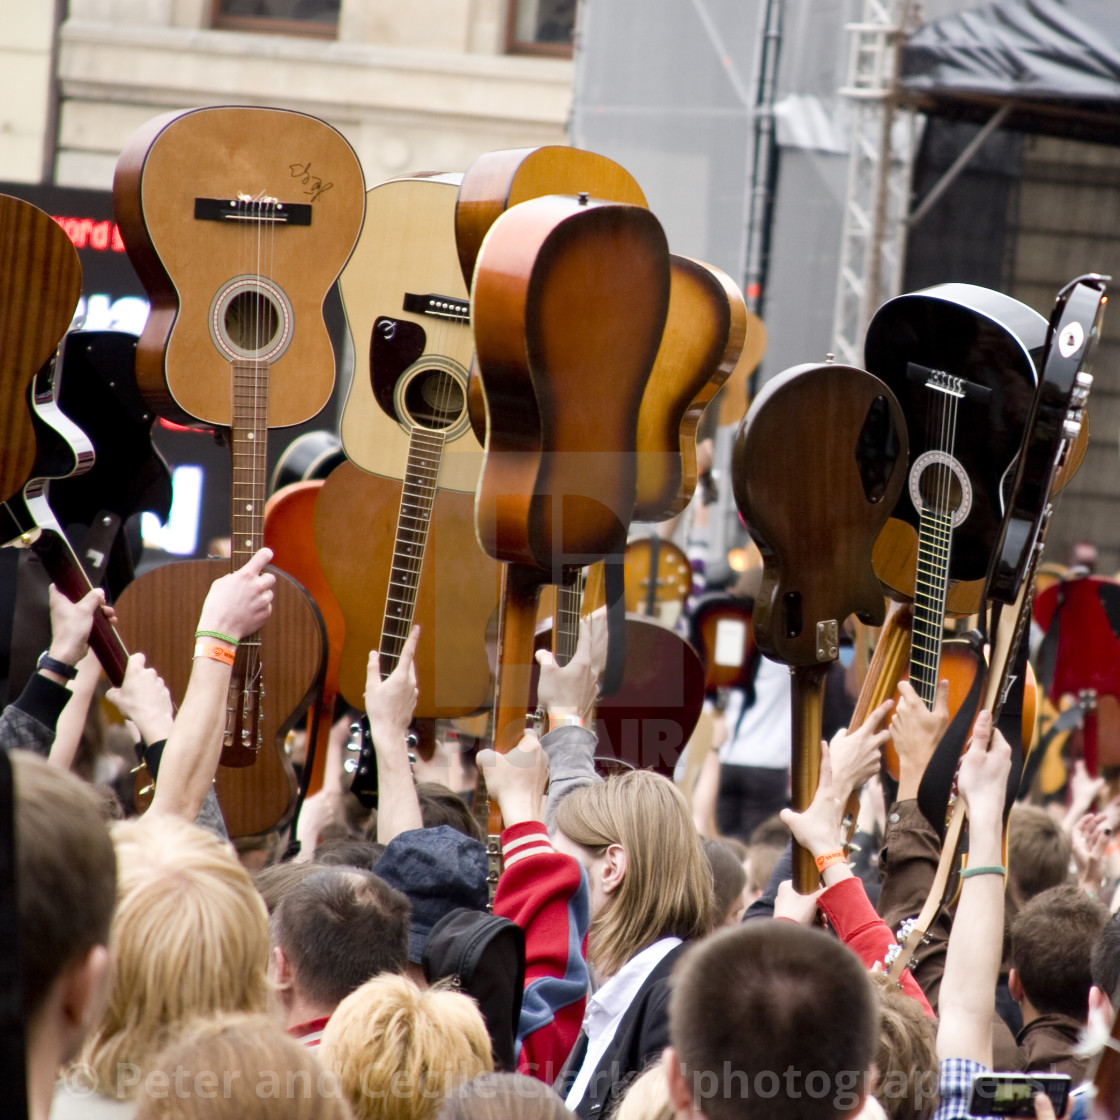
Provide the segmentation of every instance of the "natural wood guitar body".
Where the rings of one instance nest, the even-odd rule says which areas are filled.
[[[248,356],[270,366],[267,400],[268,427],[282,427],[309,420],[327,403],[334,385],[334,355],[322,314],[323,301],[355,243],[362,223],[364,186],[358,158],[343,137],[321,121],[300,113],[253,107],[217,107],[159,116],[135,133],[122,152],[114,180],[114,204],[126,247],[150,297],[151,311],[137,350],[137,381],[159,414],[181,421],[231,426],[230,364]],[[196,200],[243,200],[275,199],[300,220],[275,220],[276,209],[266,209],[268,222],[254,221],[252,203],[238,219],[196,218]],[[255,333],[268,341],[263,347],[250,344]]]
[[[260,659],[267,685],[261,701],[260,730],[262,746],[253,765],[246,767],[219,766],[216,779],[217,794],[231,837],[256,835],[286,824],[293,808],[297,782],[283,745],[284,736],[304,715],[321,686],[327,639],[322,617],[307,592],[288,574],[271,568],[277,577],[272,614],[262,629]],[[229,572],[226,559],[171,562],[144,573],[127,587],[116,604],[120,634],[130,648],[141,651],[162,676],[176,701],[182,701],[190,674],[194,634],[202,604],[213,580]]]
[[[696,432],[705,408],[735,368],[744,346],[748,324],[745,300],[733,280],[716,267],[675,254],[670,257],[671,271],[669,311],[659,350],[642,399],[638,422],[638,458],[635,521],[664,521],[676,515],[686,507],[697,485]]]
[[[438,479],[441,488],[473,493],[481,467],[482,445],[470,426],[466,403],[468,373],[474,345],[468,318],[468,292],[461,275],[455,243],[455,215],[459,189],[459,175],[389,180],[367,191],[366,219],[357,245],[338,282],[355,351],[355,371],[341,419],[340,433],[348,457],[364,470],[386,478],[403,479],[413,423],[409,412],[443,396],[453,398],[442,423],[446,433]]]
[[[0,449],[0,501],[16,494],[29,479],[35,465],[37,440],[28,405],[28,390],[32,380],[57,347],[73,317],[81,291],[81,269],[77,252],[62,228],[40,209],[19,199],[0,194]]]
[[[436,493],[423,564],[416,579],[415,621],[422,629],[415,662],[419,689],[417,718],[452,718],[473,712],[487,704],[491,690],[491,669],[486,646],[487,627],[497,608],[501,566],[481,551],[473,535],[474,496],[444,489]],[[402,499],[401,481],[366,474],[351,463],[338,466],[324,483],[314,511],[315,539],[322,570],[346,620],[344,643],[339,664],[339,690],[351,705],[362,710],[369,652],[380,646],[394,544],[393,528]]]

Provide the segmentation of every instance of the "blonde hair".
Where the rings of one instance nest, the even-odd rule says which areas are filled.
[[[269,1015],[224,1015],[189,1027],[157,1057],[153,1069],[163,1076],[145,1079],[134,1120],[350,1120],[350,1112],[340,1093],[337,1078],[327,1072],[310,1049],[296,1041]]]
[[[890,1120],[920,1120],[932,1116],[938,1105],[939,1065],[936,1050],[936,1025],[917,1001],[888,980],[885,974],[871,973],[871,980],[879,1000],[880,1023],[874,1058],[876,1073],[874,1093]]]
[[[222,1012],[265,1012],[270,1007],[270,989],[266,974],[269,952],[268,911],[230,845],[203,830],[174,818],[162,817],[117,823],[112,830],[118,863],[118,900],[111,931],[113,963],[109,1001],[101,1020],[88,1037],[80,1059],[91,1067],[105,1096],[135,1097],[135,1068],[144,1072],[159,1049],[189,1020]]]
[[[663,1064],[659,1061],[649,1067],[631,1083],[612,1115],[612,1120],[673,1120],[675,1113],[670,1100],[666,1072]]]
[[[588,958],[605,977],[616,974],[631,957],[663,936],[674,935],[686,939],[703,937],[714,925],[713,874],[683,796],[669,780],[651,771],[635,770],[575,790],[557,805],[555,824],[571,840],[597,855],[613,844],[620,844],[628,856],[625,876],[602,910],[592,918],[588,938]]]
[[[385,974],[368,981],[341,1002],[328,1023],[321,1042],[320,1058],[340,1076],[343,1090],[358,1120],[434,1120],[448,1094],[460,1083],[493,1069],[490,1040],[482,1015],[470,997],[453,991],[434,989],[423,990],[403,976]]]

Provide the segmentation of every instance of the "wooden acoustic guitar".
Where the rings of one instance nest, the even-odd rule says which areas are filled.
[[[871,547],[903,488],[907,450],[906,424],[899,402],[881,380],[855,367],[827,364],[794,367],[768,382],[752,404],[734,439],[731,478],[737,505],[764,558],[762,580],[753,613],[754,638],[763,654],[790,666],[793,682],[792,805],[798,812],[809,806],[818,785],[824,681],[829,666],[838,656],[840,627],[853,612],[866,622],[880,623],[884,610],[883,596],[871,563]],[[795,845],[794,882],[801,894],[815,891],[819,877],[811,855]],[[812,465],[812,478],[805,478],[806,464]]]
[[[456,718],[486,706],[493,688],[485,634],[498,605],[499,566],[476,546],[473,525],[474,492],[482,462],[482,449],[471,427],[467,407],[467,378],[473,348],[467,292],[458,269],[454,217],[459,187],[457,175],[390,180],[367,193],[365,222],[357,247],[339,282],[358,361],[342,420],[342,440],[353,462],[340,465],[327,478],[315,506],[315,542],[323,572],[345,618],[345,639],[339,662],[339,690],[353,707],[362,709],[369,651],[378,648],[382,674],[393,671],[414,621],[422,628],[415,664],[419,689],[417,719]]]
[[[126,249],[149,294],[152,309],[137,349],[137,379],[146,400],[163,415],[223,429],[231,448],[231,560],[236,569],[263,544],[268,429],[307,421],[328,402],[334,383],[334,355],[323,317],[323,302],[351,252],[361,227],[364,205],[363,175],[353,150],[337,131],[313,117],[277,109],[220,107],[170,114],[148,122],[129,140],[117,164],[113,200]],[[263,833],[285,823],[294,807],[296,781],[281,739],[312,702],[325,670],[326,640],[319,610],[299,584],[279,571],[273,613],[262,631],[241,641],[232,676],[218,794],[232,836]],[[201,561],[163,565],[131,584],[117,605],[123,633],[149,656],[174,693],[182,695],[197,616],[209,585],[230,563]],[[262,667],[267,664],[269,679],[265,704]]]
[[[59,409],[56,351],[75,313],[81,289],[81,268],[76,251],[62,228],[34,205],[6,196],[0,196],[0,381],[4,451],[0,458],[0,521],[3,543],[35,550],[53,582],[72,602],[81,599],[92,587],[48,502],[49,482],[89,470],[94,461],[93,448],[85,434]],[[100,612],[95,614],[89,642],[114,685],[122,683],[129,654],[112,626]]]
[[[496,750],[512,750],[524,731],[534,648],[537,597],[542,583],[563,583],[565,571],[622,551],[635,500],[636,423],[642,394],[660,342],[669,300],[668,248],[659,222],[643,208],[555,195],[525,201],[496,218],[480,251],[472,293],[472,320],[487,412],[487,448],[476,498],[476,533],[485,552],[504,563],[498,635],[498,680],[493,731]]]

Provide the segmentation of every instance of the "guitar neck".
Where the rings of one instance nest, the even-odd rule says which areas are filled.
[[[557,586],[555,594],[556,601],[553,628],[553,652],[559,665],[564,666],[571,660],[575,653],[578,642],[582,604],[581,569],[575,568],[567,570],[565,582]]]
[[[534,651],[537,609],[542,579],[541,574],[526,566],[507,564],[503,566],[498,635],[497,662],[497,680],[493,719],[491,728],[493,749],[506,754],[515,748],[525,732]],[[497,836],[503,828],[497,806],[490,802],[487,826],[489,836]],[[477,810],[482,813],[485,800],[479,796],[483,788],[481,784],[476,796]]]
[[[815,665],[791,667],[792,685],[792,755],[791,798],[793,811],[801,812],[807,809],[815,796],[820,774],[822,720],[825,679],[830,661]],[[795,843],[793,850],[793,881],[798,892],[805,895],[818,889],[820,877],[812,853]]]
[[[402,491],[379,649],[380,671],[383,679],[393,672],[413,624],[420,575],[423,565],[446,436],[443,432],[414,427],[411,433]]]
[[[59,529],[44,528],[32,545],[52,580],[69,600],[76,603],[92,590],[92,586],[67,539]],[[129,655],[117,631],[99,609],[94,614],[89,643],[112,684],[118,688],[123,682]]]

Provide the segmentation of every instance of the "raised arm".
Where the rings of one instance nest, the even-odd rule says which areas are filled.
[[[424,827],[408,754],[408,731],[418,699],[418,691],[414,661],[420,630],[414,626],[402,650],[397,664],[389,676],[381,680],[378,650],[371,651],[368,662],[365,695],[366,711],[375,752],[378,778],[377,842],[387,844],[401,833]]]
[[[961,1058],[992,1066],[992,1021],[1003,943],[1004,875],[1002,865],[1002,813],[1012,750],[998,730],[993,731],[991,713],[981,710],[976,719],[969,745],[963,756],[958,775],[959,796],[966,802],[969,827],[969,855],[950,937],[940,992],[937,1049],[939,1059]]]
[[[176,816],[194,822],[212,785],[221,752],[224,734],[231,665],[210,655],[195,656],[186,692],[167,738],[150,809],[151,814]],[[199,617],[198,630],[227,636],[237,641],[259,629],[271,613],[275,575],[263,570],[273,556],[269,549],[261,549],[240,569],[213,581]],[[204,638],[204,645],[216,645],[232,653],[236,646],[212,636]]]
[[[515,922],[525,932],[526,952],[525,988],[516,1039],[518,1070],[552,1084],[579,1034],[589,982],[583,951],[589,922],[588,882],[578,861],[554,849],[543,823],[544,790],[549,776],[548,759],[535,735],[525,735],[515,750],[503,755],[488,749],[479,752],[477,760],[491,798],[497,803],[505,826],[501,836],[504,864],[494,900],[494,912]]]

